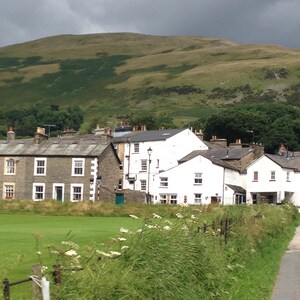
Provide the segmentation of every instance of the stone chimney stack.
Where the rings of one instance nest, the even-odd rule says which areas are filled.
[[[12,127],[9,127],[9,129],[7,133],[7,141],[10,141],[15,140],[15,132],[14,132]]]
[[[203,133],[201,129],[199,130],[195,130],[195,134],[202,142],[203,140]]]
[[[218,136],[212,136],[212,139],[209,141],[211,142],[222,146],[226,148],[227,146],[227,139],[220,139],[216,137]]]
[[[39,144],[44,141],[47,140],[48,140],[48,135],[45,134],[45,128],[37,127],[37,130],[34,136],[34,140],[35,144]]]
[[[104,132],[105,133],[101,134],[101,143],[103,144],[107,144],[111,142],[113,137],[112,134],[111,129],[109,128],[104,128]]]
[[[230,143],[229,146],[233,148],[242,148],[242,146],[241,139],[236,139],[236,142],[234,143]]]
[[[261,157],[264,153],[264,146],[260,144],[256,144],[254,143],[249,146],[253,149],[254,149],[254,153],[257,158]]]

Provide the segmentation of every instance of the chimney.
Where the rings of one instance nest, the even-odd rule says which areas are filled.
[[[9,127],[9,129],[7,133],[7,141],[10,141],[15,140],[15,133],[12,128],[13,127]]]
[[[147,131],[146,125],[144,124],[145,125],[141,125],[141,131]]]
[[[242,146],[241,139],[236,139],[236,142],[235,143],[231,143],[230,142],[229,147],[236,148],[242,148]]]
[[[251,144],[251,148],[254,149],[254,153],[257,158],[258,158],[264,154],[264,146],[260,144]]]
[[[201,129],[199,130],[195,130],[195,134],[202,142],[203,140],[203,133]]]
[[[34,140],[35,144],[39,144],[44,141],[48,139],[48,135],[45,134],[45,128],[37,127],[37,130],[34,136]]]
[[[279,155],[284,156],[287,154],[287,149],[284,145],[284,144],[281,143],[278,153]]]
[[[103,134],[101,134],[101,144],[106,144],[110,143],[113,137],[111,133],[111,130],[107,128],[106,128]]]
[[[216,137],[218,136],[212,136],[212,140],[211,138],[210,142],[223,146],[221,147],[227,147],[227,139],[220,139]]]

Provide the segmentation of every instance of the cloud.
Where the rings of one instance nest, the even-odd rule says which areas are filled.
[[[289,47],[300,47],[300,41],[297,37],[300,21],[298,14],[300,7],[300,0],[253,0],[249,1],[235,0],[139,0],[14,0],[0,2],[0,46],[22,42],[52,35],[67,34],[80,34],[102,32],[134,32],[157,35],[190,35],[207,36],[227,39],[241,43],[264,43],[279,44]]]

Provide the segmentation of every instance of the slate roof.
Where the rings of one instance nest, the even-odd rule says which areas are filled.
[[[187,129],[183,128],[180,129],[169,129],[159,130],[139,131],[134,131],[130,133],[124,135],[120,137],[114,137],[113,140],[114,143],[122,142],[126,142],[130,139],[131,142],[137,142],[158,141],[162,141],[174,136],[179,133]]]
[[[178,161],[179,163],[183,163],[188,161],[200,155],[208,159],[213,163],[216,165],[218,165],[225,168],[230,169],[237,171],[239,171],[239,169],[220,159],[213,157],[210,156],[207,150],[197,150],[193,151]]]
[[[246,191],[243,187],[235,185],[227,184],[226,185],[235,192],[237,193],[244,194],[246,193]]]
[[[3,156],[56,156],[89,157],[95,157],[100,155],[107,147],[111,146],[111,143],[105,144],[101,144],[101,136],[91,135],[73,135],[75,136],[58,137],[54,137],[44,141],[39,144],[35,144],[34,139],[18,139],[10,141],[0,141],[0,155]]]
[[[215,149],[211,149],[203,151],[207,153],[203,154],[206,155],[208,157],[220,159],[225,160],[237,160],[241,159],[249,154],[249,153],[255,151],[251,148],[238,148],[232,147],[234,148],[227,147],[229,148]]]
[[[300,157],[298,156],[287,156],[289,157],[284,156],[268,154],[265,154],[266,158],[267,157],[279,165],[284,168],[296,170],[294,171],[300,171]]]

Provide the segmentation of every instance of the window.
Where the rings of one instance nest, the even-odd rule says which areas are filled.
[[[160,204],[166,204],[167,202],[167,195],[165,194],[160,194]]]
[[[159,159],[157,159],[156,164],[156,168],[159,168]]]
[[[41,201],[44,200],[45,196],[45,184],[43,183],[34,183],[33,186],[33,200],[37,201]]]
[[[290,171],[287,171],[286,176],[286,181],[289,182],[290,182]]]
[[[170,201],[170,204],[177,204],[177,195],[176,194],[174,195],[170,195],[170,199],[169,197]]]
[[[134,153],[139,153],[139,143],[134,143]]]
[[[72,176],[84,176],[84,162],[85,162],[84,158],[73,158],[72,161]]]
[[[146,159],[142,159],[141,162],[141,171],[147,171],[147,160]]]
[[[15,160],[12,158],[7,158],[9,159],[5,159],[5,175],[14,175],[15,173]]]
[[[146,191],[147,185],[146,180],[142,180],[140,181],[141,183],[141,191]]]
[[[271,171],[271,172],[270,176],[271,175],[270,179],[271,181],[275,181],[276,179],[276,172],[275,171]]]
[[[14,197],[14,191],[15,187],[14,183],[7,183],[7,184],[5,183],[3,187],[3,198],[6,199],[13,199]]]
[[[253,181],[258,181],[258,171],[254,171],[253,174]]]
[[[46,165],[47,159],[45,158],[35,158],[34,165],[34,174],[35,176],[39,176],[46,175]]]
[[[160,180],[160,187],[168,187],[168,177],[161,177]]]
[[[83,199],[83,184],[71,184],[71,201],[74,202],[82,201]]]
[[[200,198],[202,198],[202,194],[197,193],[195,194],[194,195],[194,203],[197,204],[201,204],[202,203],[202,199]]]
[[[194,179],[194,184],[198,184],[198,185],[202,184],[202,173],[195,173],[194,176],[195,174]]]

